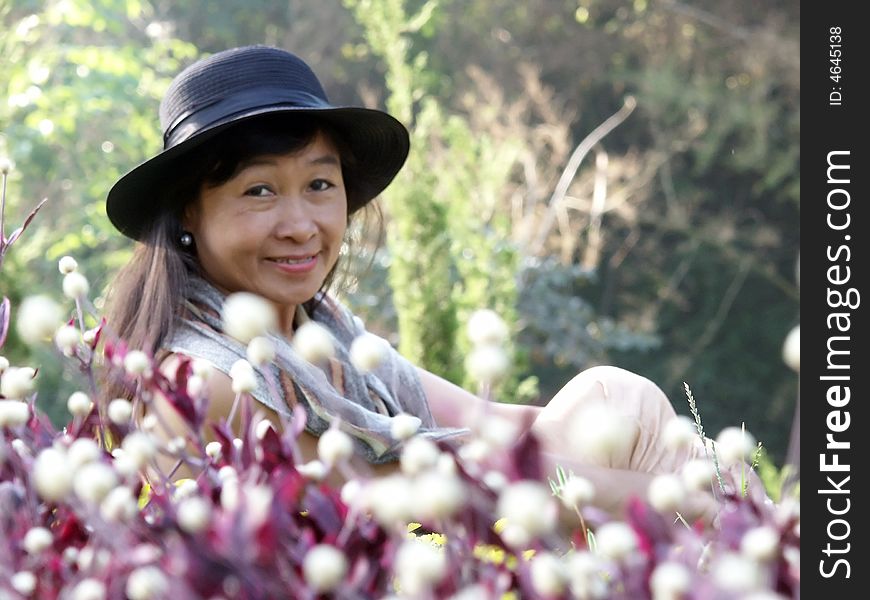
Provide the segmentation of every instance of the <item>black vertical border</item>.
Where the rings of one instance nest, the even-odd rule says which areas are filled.
[[[865,561],[870,543],[865,526],[868,494],[859,490],[870,486],[870,466],[867,380],[870,376],[870,362],[866,313],[870,302],[864,274],[870,266],[870,257],[866,252],[866,238],[870,233],[867,210],[870,169],[867,138],[870,133],[867,83],[869,22],[859,16],[866,3],[843,0],[804,2],[801,35],[802,122],[801,127],[801,230],[802,351],[801,392],[803,441],[801,460],[801,586],[804,598],[867,598],[870,568]],[[847,431],[834,434],[839,441],[848,441],[851,448],[839,452],[839,462],[850,464],[848,494],[831,495],[822,491],[832,487],[826,478],[830,475],[839,483],[843,474],[821,472],[820,455],[827,452],[830,464],[832,450],[826,450],[829,412],[837,409],[829,405],[826,395],[831,382],[819,379],[832,371],[827,369],[828,337],[834,335],[849,335],[849,371],[850,403],[838,410],[849,412],[850,424]],[[828,152],[849,150],[850,180],[848,184],[850,227],[837,232],[828,226],[828,192],[842,186],[827,183]],[[850,261],[844,262],[845,252],[836,264],[850,266],[850,282],[840,286],[831,286],[827,270],[834,264],[827,256],[845,243],[850,249]],[[827,289],[855,287],[861,295],[860,305],[854,309],[829,307]],[[831,80],[831,27],[841,27],[841,81]],[[828,315],[845,311],[850,312],[850,331],[846,334],[828,329]],[[849,537],[840,541],[829,539],[828,524],[839,517],[849,522]],[[835,508],[842,508],[847,497],[851,509],[840,517],[831,514],[826,503],[832,497]],[[822,570],[830,572],[837,557],[849,562],[849,577],[842,563],[831,577],[823,577]],[[841,106],[833,106],[830,97],[835,90],[842,94]],[[834,535],[839,536],[846,530],[842,523],[833,526]],[[826,555],[827,544],[845,553]]]

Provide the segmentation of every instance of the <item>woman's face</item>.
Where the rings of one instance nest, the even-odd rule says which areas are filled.
[[[196,201],[189,206],[184,215],[184,226],[194,237],[198,259],[206,277],[215,285],[228,293],[246,291],[260,295],[275,304],[285,331],[291,326],[296,306],[312,298],[336,263],[347,223],[347,201],[338,151],[327,137],[319,132],[308,146],[292,154],[258,156],[240,165],[231,179],[214,187],[203,186]]]

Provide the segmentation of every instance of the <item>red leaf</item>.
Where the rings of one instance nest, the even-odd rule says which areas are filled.
[[[29,214],[21,226],[12,232],[6,242],[6,246],[7,248],[15,242],[29,225],[38,212],[47,201],[47,198],[44,198]]]

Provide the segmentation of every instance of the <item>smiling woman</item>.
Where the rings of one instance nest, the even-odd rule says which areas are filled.
[[[408,132],[384,111],[330,105],[313,71],[296,56],[280,49],[256,46],[220,52],[187,68],[172,83],[161,105],[165,150],[121,178],[109,193],[106,210],[115,227],[138,242],[132,261],[119,273],[110,297],[109,325],[130,346],[154,353],[164,372],[173,377],[186,357],[208,361],[215,371],[204,384],[209,418],[238,430],[238,394],[247,392],[257,401],[256,409],[278,428],[288,424],[298,406],[305,410],[305,430],[299,440],[303,459],[313,459],[318,437],[337,424],[353,440],[356,457],[373,465],[395,466],[402,441],[393,426],[399,415],[418,418],[420,435],[436,439],[461,438],[482,416],[519,435],[532,432],[540,441],[548,474],[558,465],[588,479],[596,486],[599,505],[617,510],[633,495],[643,494],[655,473],[675,472],[692,453],[692,448],[670,449],[659,434],[676,417],[668,399],[651,381],[612,366],[589,369],[573,379],[544,407],[490,403],[405,360],[385,342],[377,366],[361,369],[351,358],[354,341],[371,337],[350,311],[328,293],[350,219],[390,183],[408,156]],[[242,292],[260,297],[277,317],[278,328],[264,333],[254,368],[247,364],[249,339],[234,339],[221,317],[227,298]],[[164,437],[187,437],[186,424],[176,413],[170,400],[157,395],[146,408],[159,416]],[[320,325],[334,350],[311,360],[293,344],[310,321]],[[109,388],[110,398],[131,393],[118,385]]]

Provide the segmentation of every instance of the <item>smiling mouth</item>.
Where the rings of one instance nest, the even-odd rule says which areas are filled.
[[[265,260],[279,264],[295,265],[308,263],[316,258],[316,255],[308,255],[310,256],[298,257],[288,257],[268,258]]]

